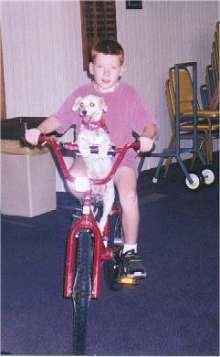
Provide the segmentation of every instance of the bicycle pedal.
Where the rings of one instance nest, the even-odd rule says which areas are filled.
[[[125,276],[121,276],[117,279],[117,283],[125,285],[136,285],[137,283],[137,279],[133,277],[131,277],[124,275]]]

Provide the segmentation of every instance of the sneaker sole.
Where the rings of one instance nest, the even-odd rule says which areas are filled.
[[[145,277],[146,279],[147,274],[148,273],[136,272],[132,274],[128,274],[126,275],[130,278],[140,278],[138,279],[142,278],[144,279]]]
[[[147,275],[147,273],[144,274],[142,273],[137,272],[133,274],[127,274],[123,276],[120,277],[117,281],[117,283],[127,285],[125,284],[129,285],[133,285],[137,284],[138,281],[142,279],[145,279]]]

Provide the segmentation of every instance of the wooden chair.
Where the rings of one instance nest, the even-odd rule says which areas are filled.
[[[188,68],[183,66],[178,71],[178,93],[178,99],[177,96],[177,83],[176,72],[174,67],[170,68],[169,73],[169,87],[170,103],[172,114],[176,120],[178,113],[179,119],[179,128],[180,134],[183,130],[188,132],[192,131],[195,126],[193,118],[196,114],[196,130],[204,134],[206,138],[206,158],[208,163],[211,163],[213,158],[213,139],[218,138],[219,134],[219,110],[200,109],[197,98],[196,99],[196,103],[193,93],[193,81],[190,72]]]
[[[171,119],[172,135],[169,147],[164,148],[161,153],[153,151],[149,153],[143,153],[140,157],[138,168],[139,173],[143,166],[144,160],[148,157],[160,157],[152,182],[158,182],[161,168],[164,166],[164,161],[167,160],[167,168],[174,157],[180,166],[186,178],[185,181],[187,187],[193,190],[198,188],[202,182],[197,174],[189,172],[182,156],[187,153],[193,155],[193,161],[197,158],[201,161],[201,174],[206,185],[213,183],[214,175],[211,169],[207,169],[207,163],[211,161],[212,157],[212,140],[218,134],[219,126],[219,115],[218,111],[202,110],[199,108],[197,98],[197,62],[177,63],[169,71],[169,79],[167,83],[166,91],[168,107]],[[182,145],[186,137],[191,139],[191,145]],[[201,149],[207,146],[206,150],[208,159],[206,161]],[[209,173],[206,177],[204,171]],[[208,175],[210,180],[206,179]],[[192,72],[192,79],[190,74]]]
[[[205,103],[205,108],[207,108],[211,110],[219,110],[220,87],[219,78],[219,38],[220,22],[217,22],[215,31],[214,35],[214,39],[212,45],[211,55],[211,59],[210,64],[206,66],[205,79],[205,83],[200,87],[202,102],[204,106]]]
[[[176,123],[175,118],[174,101],[172,88],[169,78],[165,85],[165,91],[168,111],[170,119],[171,129],[171,138],[168,146],[168,150],[175,150],[176,142]],[[207,157],[207,151],[209,142],[208,141],[208,137],[206,127],[205,129],[201,123],[198,127],[198,133],[197,135],[199,150],[201,150],[204,156]],[[193,140],[193,128],[189,129],[188,123],[183,122],[180,126],[179,131],[180,129],[180,140]],[[169,167],[172,162],[173,157],[168,157],[165,162],[164,169],[164,177],[167,174]],[[194,153],[192,157],[191,167],[192,169],[196,158]],[[185,128],[185,123],[187,126]]]

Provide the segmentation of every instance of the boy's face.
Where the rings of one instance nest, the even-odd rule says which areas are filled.
[[[100,92],[109,92],[114,91],[114,90],[118,84],[119,80],[123,73],[124,69],[124,68],[120,61],[120,56],[118,55],[111,55],[99,53],[97,53],[95,57],[94,62],[90,62],[89,67],[89,72],[93,75],[97,88]]]

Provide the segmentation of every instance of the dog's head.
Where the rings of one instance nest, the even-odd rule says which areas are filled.
[[[88,95],[84,97],[79,97],[76,99],[74,104],[72,108],[73,111],[78,111],[80,115],[81,116],[90,118],[91,121],[95,122],[100,120],[102,116],[103,112],[107,112],[107,106],[103,98],[93,95]]]

